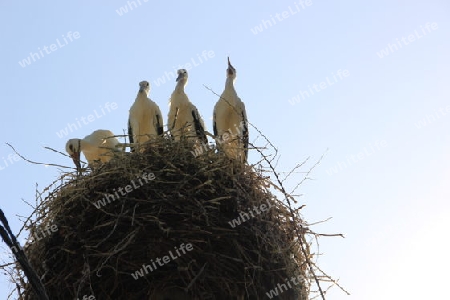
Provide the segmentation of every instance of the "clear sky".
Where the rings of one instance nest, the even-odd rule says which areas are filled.
[[[119,135],[126,130],[128,111],[136,96],[139,80],[149,80],[151,85],[150,97],[159,104],[166,120],[168,109],[168,99],[176,83],[170,72],[182,66],[189,69],[189,82],[185,90],[206,121],[208,131],[212,131],[211,117],[216,98],[203,84],[220,94],[225,84],[226,58],[228,54],[237,71],[236,90],[246,105],[250,122],[259,128],[278,148],[281,155],[278,165],[279,172],[287,172],[297,163],[311,156],[310,162],[300,171],[305,171],[326,152],[323,160],[300,190],[304,216],[310,223],[332,217],[332,219],[311,229],[324,233],[343,233],[347,238],[321,238],[319,265],[351,292],[350,297],[333,287],[328,293],[328,299],[370,300],[381,299],[444,299],[449,275],[450,183],[450,74],[450,3],[446,0],[312,1],[301,3],[297,0],[261,1],[136,1],[114,0],[100,4],[89,1],[19,1],[3,0],[0,5],[0,26],[2,46],[0,50],[1,73],[0,181],[3,188],[0,204],[16,233],[22,225],[16,215],[28,216],[30,209],[21,199],[34,203],[36,182],[40,190],[58,177],[60,170],[15,160],[11,149],[3,143],[10,142],[23,156],[36,161],[72,166],[72,160],[42,148],[47,146],[63,151],[67,139],[86,136],[96,129],[108,129]],[[0,298],[4,299],[12,286],[3,275],[0,279]],[[304,175],[300,172],[285,183],[292,188]],[[256,162],[257,153],[251,153],[249,163]],[[251,141],[258,135],[251,130]]]

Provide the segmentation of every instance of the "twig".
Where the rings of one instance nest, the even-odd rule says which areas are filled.
[[[281,190],[288,204],[288,207],[291,213],[292,219],[290,221],[293,226],[298,238],[300,242],[300,247],[303,255],[309,268],[309,270],[313,276],[320,293],[322,299],[325,300],[325,296],[320,284],[319,280],[316,275],[313,268],[313,264],[310,259],[308,254],[306,251],[304,244],[304,238],[300,232],[299,232],[296,220],[296,216],[292,208],[289,195],[285,190],[283,185],[271,162],[266,157],[263,153],[257,150],[263,158],[264,157],[270,168],[275,176]]]
[[[294,173],[294,171],[302,167],[309,161],[310,157],[309,157],[305,159],[302,163],[298,164],[289,172],[288,173],[285,177],[281,182],[284,182],[288,177]]]
[[[189,284],[185,289],[185,291],[188,291],[195,282],[203,272],[208,263],[206,262],[195,277],[192,280]]]
[[[322,160],[323,159],[326,152],[325,152],[319,159],[306,173],[304,177],[294,188],[289,194],[290,194],[294,193],[297,188],[306,180],[310,178],[308,178],[309,175],[312,171]]]
[[[16,150],[13,146],[8,143],[6,143],[19,157],[28,162],[34,164],[50,166],[54,166],[68,169],[72,169],[72,167],[69,167],[56,164],[46,163],[35,162],[28,159],[24,157],[16,151]]]

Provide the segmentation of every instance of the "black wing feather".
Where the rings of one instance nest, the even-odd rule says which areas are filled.
[[[247,161],[248,155],[249,134],[248,128],[248,124],[245,113],[246,112],[242,111],[242,118],[244,123],[242,135],[242,139],[244,146],[245,161]]]
[[[131,125],[130,120],[128,120],[128,132],[130,144],[133,144],[134,143],[133,132]],[[130,151],[132,152],[136,151],[135,150],[133,146],[130,146]]]
[[[156,126],[157,134],[160,136],[164,135],[163,134],[163,128],[161,120],[161,116],[158,114],[156,114]]]
[[[213,129],[214,135],[217,139],[218,131],[217,133],[216,120],[216,115],[214,112],[213,119]]]
[[[200,118],[197,111],[196,110],[192,110],[192,114],[194,122],[194,126],[196,133],[197,137],[205,144],[207,143],[207,138],[203,127],[200,121]]]

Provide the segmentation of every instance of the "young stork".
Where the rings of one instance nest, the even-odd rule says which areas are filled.
[[[157,136],[161,136],[163,133],[163,124],[161,112],[159,106],[148,97],[150,86],[149,82],[145,81],[141,81],[139,84],[140,88],[135,101],[129,110],[128,133],[131,144],[135,143],[140,145]],[[134,147],[131,145],[131,151],[134,152]]]
[[[234,159],[243,163],[247,161],[249,136],[248,131],[248,126],[245,105],[238,96],[234,87],[234,83],[236,76],[236,70],[231,64],[229,58],[228,59],[227,77],[226,79],[225,88],[220,98],[214,107],[213,120],[213,126],[214,134],[216,138],[219,151],[224,152],[229,158]]]
[[[207,140],[204,123],[195,105],[191,103],[188,97],[185,93],[184,88],[188,80],[188,72],[184,69],[177,70],[178,76],[176,80],[177,83],[174,91],[171,96],[169,104],[170,106],[168,117],[168,127],[172,135],[177,141],[180,140],[181,136],[196,137],[198,141],[204,144],[207,144]]]
[[[108,130],[96,130],[91,134],[87,136],[83,139],[70,139],[66,144],[66,150],[73,160],[77,168],[78,173],[81,173],[80,151],[81,153],[82,151],[90,166],[94,165],[95,163],[99,161],[103,163],[108,162],[112,157],[111,151],[116,151],[116,146],[119,142],[114,136],[112,132]]]

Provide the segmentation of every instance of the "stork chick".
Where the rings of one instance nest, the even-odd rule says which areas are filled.
[[[139,91],[135,100],[129,111],[128,130],[129,139],[131,144],[136,144],[140,145],[163,134],[163,122],[161,112],[159,106],[148,97],[150,89],[150,85],[148,81],[141,81],[139,84]],[[131,145],[131,151],[134,152],[134,147]]]
[[[178,76],[176,80],[177,83],[174,91],[171,96],[169,104],[170,105],[168,117],[168,127],[172,135],[177,142],[182,136],[189,137],[195,137],[197,141],[207,145],[207,140],[204,123],[195,105],[191,103],[184,90],[184,88],[188,80],[188,72],[184,69],[179,69],[177,72]]]
[[[248,131],[248,125],[245,105],[238,96],[234,87],[234,82],[236,78],[236,70],[231,64],[228,57],[228,67],[226,71],[227,76],[224,90],[214,108],[213,119],[213,128],[218,150],[224,153],[228,157],[243,163],[247,161],[249,136]]]
[[[71,157],[73,161],[77,168],[78,173],[81,173],[80,153],[83,152],[84,155],[90,166],[94,165],[97,162],[105,163],[109,161],[113,156],[111,152],[116,150],[116,146],[120,143],[114,136],[112,132],[108,130],[96,130],[91,134],[82,139],[70,139],[66,144],[66,151]]]

